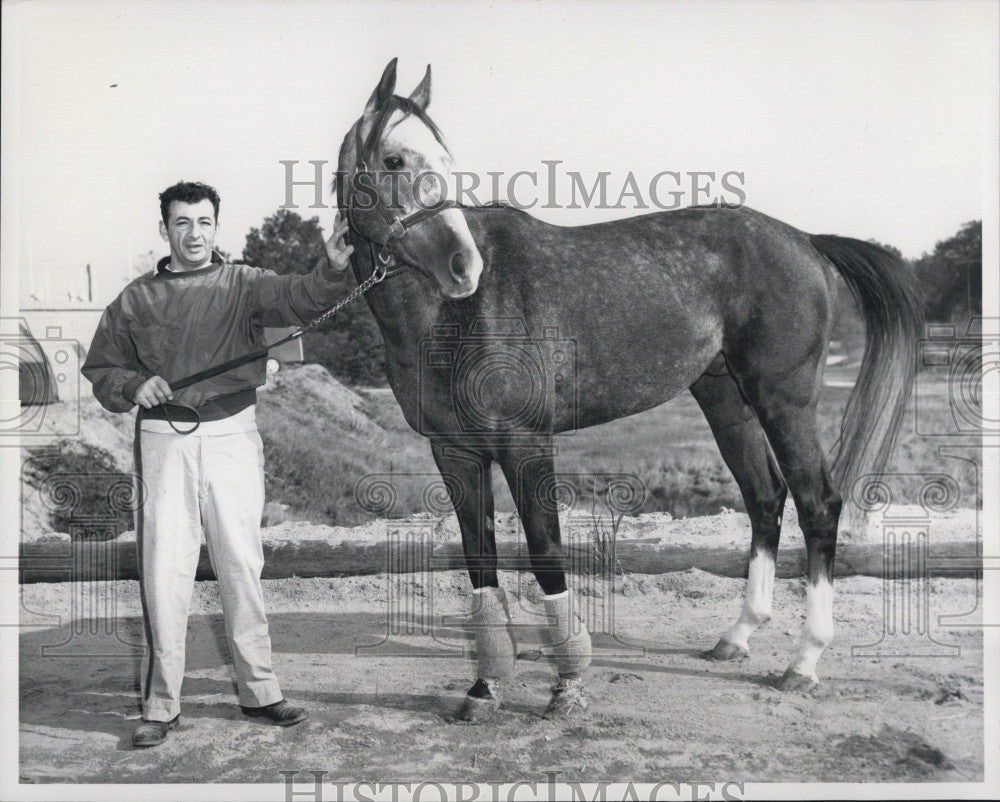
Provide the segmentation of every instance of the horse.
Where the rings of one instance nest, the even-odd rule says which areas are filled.
[[[441,182],[419,180],[430,171],[450,180],[455,162],[441,132],[427,114],[431,93],[431,66],[408,98],[395,95],[396,59],[392,59],[340,148],[336,184],[339,213],[348,220],[353,270],[384,339],[388,382],[409,425],[427,437],[458,519],[472,592],[478,675],[456,716],[486,721],[500,705],[502,681],[511,674],[516,656],[506,597],[499,586],[490,467],[497,462],[509,486],[527,543],[530,568],[544,595],[544,634],[558,673],[544,717],[566,717],[586,708],[585,674],[591,659],[591,641],[565,577],[554,483],[553,435],[610,421],[660,405],[687,389],[694,396],[741,491],[752,528],[745,600],[736,621],[703,656],[720,662],[748,657],[750,638],[770,617],[782,515],[789,490],[796,507],[807,550],[806,619],[797,650],[777,684],[784,691],[809,691],[818,684],[817,663],[834,635],[832,579],[843,498],[862,477],[884,469],[914,380],[911,350],[920,329],[920,301],[913,279],[898,260],[879,246],[846,237],[809,234],[744,206],[699,206],[574,227],[552,226],[510,206],[464,207],[444,197]],[[838,278],[844,279],[863,313],[867,339],[858,377],[844,413],[836,457],[829,465],[817,433],[817,406],[829,342]],[[573,370],[567,364],[567,341],[575,353]]]

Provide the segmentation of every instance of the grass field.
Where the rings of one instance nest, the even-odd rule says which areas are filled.
[[[269,415],[263,408],[269,498],[289,504],[288,517],[344,525],[360,523],[373,517],[355,501],[354,487],[367,473],[390,475],[397,498],[390,515],[404,515],[424,511],[423,491],[437,474],[427,440],[409,429],[390,391],[358,390],[363,400],[358,409],[386,433],[377,443],[367,432],[364,437],[351,437],[351,431],[324,432],[323,415]],[[707,423],[690,394],[685,393],[665,405],[621,420],[557,437],[556,470],[575,484],[579,503],[586,503],[593,476],[623,473],[637,478],[644,488],[645,500],[638,512],[667,511],[675,517],[715,514],[723,507],[743,511],[741,495],[719,453]],[[895,500],[915,504],[929,476],[950,476],[961,491],[959,507],[981,506],[980,457],[971,448],[964,449],[963,460],[939,454],[939,440],[917,435],[912,400],[887,471]],[[827,450],[835,443],[850,388],[850,370],[829,371],[820,405],[821,439]],[[929,386],[921,384],[920,415],[943,420],[950,415],[948,387],[942,384]],[[514,504],[497,467],[493,469],[497,510],[511,511]]]

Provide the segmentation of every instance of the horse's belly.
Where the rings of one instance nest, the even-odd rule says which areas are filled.
[[[555,431],[562,431],[600,424],[643,411],[664,403],[690,387],[705,370],[722,349],[722,325],[707,316],[696,324],[674,327],[662,325],[653,330],[630,332],[627,338],[579,339],[572,389],[560,406]]]

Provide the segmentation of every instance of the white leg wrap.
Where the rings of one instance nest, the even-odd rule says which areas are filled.
[[[749,652],[748,639],[758,628],[769,620],[771,616],[775,574],[775,562],[771,556],[763,553],[757,553],[750,559],[745,602],[738,620],[728,632],[723,636],[723,640],[734,644]]]
[[[816,667],[818,660],[827,646],[832,641],[834,629],[833,618],[833,593],[832,584],[824,578],[814,585],[808,583],[806,595],[807,616],[799,652],[789,666],[789,671],[801,674],[817,682]]]
[[[577,608],[572,590],[557,595],[544,597],[547,625],[543,631],[546,642],[551,647],[560,676],[578,676],[590,665],[592,653],[589,632]]]
[[[510,627],[509,613],[504,590],[490,587],[473,593],[472,598],[473,607],[472,616],[474,625],[477,651],[477,677],[485,679],[499,679],[510,675],[513,671],[516,654],[516,645]]]

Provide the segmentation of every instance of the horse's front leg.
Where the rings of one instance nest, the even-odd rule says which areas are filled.
[[[432,442],[432,452],[447,487],[459,521],[467,567],[473,587],[472,602],[472,615],[477,651],[477,678],[456,716],[462,720],[481,721],[490,717],[500,704],[500,682],[512,673],[516,654],[516,645],[512,634],[506,598],[498,583],[497,560],[494,526],[494,505],[490,475],[491,458],[479,452]]]
[[[498,460],[512,492],[526,536],[532,570],[544,594],[544,603],[547,620],[543,633],[555,660],[559,676],[549,705],[544,715],[549,718],[567,716],[587,708],[587,700],[584,694],[584,672],[591,663],[591,643],[589,634],[571,590],[567,588],[555,495],[554,463],[551,437],[527,445],[507,447],[501,450]]]

